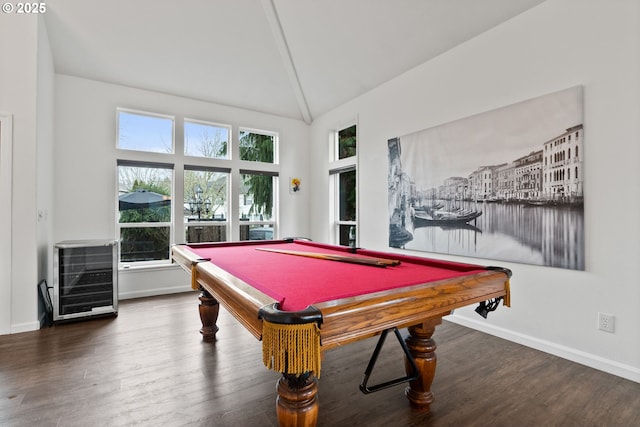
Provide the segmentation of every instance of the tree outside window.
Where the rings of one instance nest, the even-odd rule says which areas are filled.
[[[240,240],[258,240],[273,239],[274,195],[274,186],[275,174],[251,170],[241,171],[240,212]],[[239,146],[240,160],[265,163],[274,163],[276,139],[275,135],[241,130],[240,133]]]
[[[231,130],[229,126],[212,124],[210,123],[185,120],[184,125],[184,154],[190,156],[212,158],[227,159]]]
[[[347,128],[338,131],[338,159],[342,159],[355,156],[356,154],[356,124]]]
[[[246,173],[241,175],[244,195],[243,201],[252,200],[248,210],[240,213],[246,217],[256,216],[271,218],[273,207],[273,180],[272,175],[256,173]],[[240,131],[240,159],[248,161],[270,163],[274,163],[274,136],[244,131]]]
[[[271,220],[273,216],[273,176],[268,174],[252,173],[241,173],[242,186],[241,190],[240,217],[244,220],[253,220],[260,221]]]
[[[339,226],[339,239],[340,245],[351,246],[355,245],[355,239],[356,227],[355,223],[356,219],[356,171],[353,170],[339,174],[339,220],[341,223]]]
[[[275,137],[274,135],[264,134],[243,130],[240,131],[239,146],[240,159],[255,162],[274,163]]]
[[[329,172],[332,190],[330,203],[332,207],[332,221],[334,225],[334,238],[340,245],[351,246],[356,246],[357,216],[357,201],[356,184],[357,176],[357,125],[354,124],[334,132],[332,140],[333,144],[334,160],[330,165]]]

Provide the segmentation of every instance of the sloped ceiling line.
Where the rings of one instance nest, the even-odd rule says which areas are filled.
[[[262,0],[267,20],[271,28],[276,43],[282,59],[299,108],[304,121],[310,125],[313,119],[296,70],[295,64],[291,55],[290,50],[279,19],[273,0]]]

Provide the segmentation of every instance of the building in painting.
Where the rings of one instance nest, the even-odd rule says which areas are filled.
[[[493,197],[493,168],[490,166],[481,166],[469,175],[469,185],[472,199],[477,200],[484,200]]]
[[[495,199],[502,201],[508,201],[514,199],[516,194],[515,173],[515,163],[511,162],[506,164],[498,166],[495,170],[496,182],[494,187],[495,189]]]
[[[570,128],[564,133],[544,143],[542,168],[543,178],[542,196],[546,199],[562,201],[580,201],[583,197],[583,125],[581,124]]]
[[[542,188],[541,183],[542,155],[542,149],[528,154],[515,160],[515,175],[516,197],[523,200],[536,199],[540,197]]]

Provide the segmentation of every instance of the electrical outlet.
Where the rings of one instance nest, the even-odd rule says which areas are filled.
[[[598,329],[604,331],[613,333],[615,330],[615,316],[613,315],[602,313],[598,313]]]

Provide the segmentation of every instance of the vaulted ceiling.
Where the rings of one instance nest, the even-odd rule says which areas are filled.
[[[540,0],[138,0],[48,0],[45,20],[57,73],[150,90],[312,122],[314,118],[439,55],[544,1]]]

